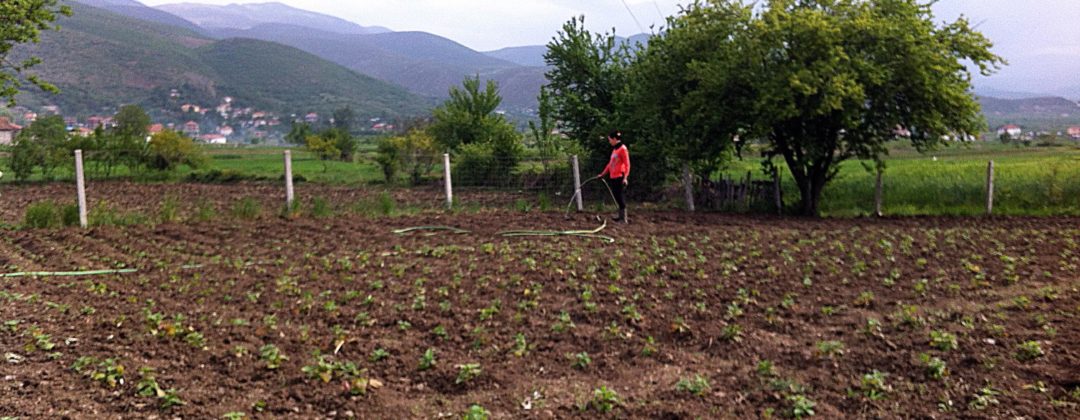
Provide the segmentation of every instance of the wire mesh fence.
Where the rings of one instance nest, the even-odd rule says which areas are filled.
[[[295,191],[294,206],[305,212],[379,214],[445,210],[450,198],[454,210],[493,208],[529,211],[571,211],[579,209],[575,195],[575,180],[581,184],[581,209],[592,212],[613,210],[613,200],[605,180],[592,179],[601,168],[579,167],[576,179],[572,157],[505,159],[449,156],[450,193],[446,189],[445,155],[416,156],[421,165],[403,170],[393,179],[386,178],[373,152],[360,153],[353,161],[323,160],[300,149],[293,149],[291,162]],[[971,215],[992,214],[1080,215],[1080,165],[1068,165],[1068,159],[1050,162],[1045,155],[1028,160],[1002,158],[993,176],[995,190],[990,195],[986,160],[931,161],[891,166],[878,187],[874,174],[852,170],[830,183],[822,197],[824,214],[835,215],[891,215],[946,214]],[[144,149],[83,151],[83,166],[88,212],[107,213],[110,207],[150,214],[178,204],[186,218],[197,218],[198,214],[234,215],[233,207],[245,200],[257,202],[262,214],[281,214],[287,207],[284,148],[203,149],[209,162],[197,168],[182,163],[164,170],[146,164]],[[790,175],[771,178],[758,170],[690,176],[690,193],[696,210],[775,214],[780,208],[793,209],[799,198],[799,191]],[[74,156],[38,156],[49,167],[34,167],[30,181],[13,183],[11,151],[0,151],[0,169],[7,173],[0,180],[0,223],[18,223],[28,205],[50,199],[62,204],[76,203]],[[672,179],[656,205],[662,208],[690,208],[684,196],[684,179]],[[631,177],[628,193],[633,198],[637,180]]]

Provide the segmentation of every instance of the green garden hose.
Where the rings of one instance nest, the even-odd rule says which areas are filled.
[[[447,231],[454,234],[460,234],[469,233],[470,231],[462,229],[449,226],[418,226],[416,227],[411,227],[393,230],[392,233],[400,235],[417,231]]]
[[[114,274],[120,274],[133,273],[139,271],[136,269],[119,269],[117,270],[100,270],[90,271],[68,272],[24,272],[5,274],[0,274],[0,278],[29,277],[63,277],[86,276],[90,276]]]
[[[497,235],[507,237],[540,236],[572,236],[596,239],[602,240],[608,243],[615,243],[615,238],[608,236],[598,234],[607,227],[606,219],[601,226],[592,230],[578,230],[556,231],[550,230],[546,231],[542,230],[522,230],[498,232]]]
[[[603,183],[608,191],[611,198],[613,202],[617,205],[617,201],[614,196],[613,191],[607,181],[600,177],[595,177],[590,179],[585,182],[575,191],[566,207],[565,216],[569,217],[570,210],[576,198],[580,195],[583,188],[590,183],[594,181],[599,180]]]

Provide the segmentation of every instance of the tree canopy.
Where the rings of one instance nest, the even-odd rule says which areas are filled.
[[[55,92],[58,90],[54,86],[42,80],[35,75],[23,75],[24,71],[40,63],[40,58],[32,57],[13,62],[9,60],[9,54],[16,45],[27,43],[35,43],[39,41],[40,31],[54,29],[53,23],[59,15],[71,15],[70,6],[60,5],[58,0],[17,0],[0,2],[0,53],[0,98],[6,99],[9,105],[14,105],[15,98],[23,84],[23,79],[47,91]]]
[[[589,148],[601,127],[615,125],[638,137],[638,156],[644,148],[658,173],[649,177],[658,181],[675,169],[673,163],[692,164],[704,177],[712,174],[729,156],[753,142],[762,150],[766,170],[776,170],[772,159],[784,161],[800,190],[799,214],[816,215],[824,186],[836,175],[841,162],[850,159],[873,160],[881,167],[888,143],[906,135],[920,152],[937,147],[945,139],[966,139],[985,125],[970,85],[973,71],[988,75],[1005,62],[990,51],[992,43],[962,18],[950,23],[936,24],[929,2],[917,0],[770,0],[752,3],[736,0],[711,0],[691,3],[627,63],[611,37],[589,34],[582,29],[582,19],[572,19],[548,47],[549,86],[556,95],[556,114],[570,134]]]

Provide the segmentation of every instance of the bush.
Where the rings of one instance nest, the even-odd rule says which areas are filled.
[[[232,212],[235,218],[246,220],[252,220],[258,218],[262,211],[260,202],[251,197],[245,197],[233,205]]]
[[[393,182],[400,171],[404,171],[413,185],[420,184],[423,178],[432,172],[439,160],[435,139],[428,132],[421,130],[413,130],[406,135],[381,139],[378,144],[376,162],[381,166],[385,180],[389,183]]]
[[[170,171],[183,164],[195,168],[203,167],[208,163],[208,159],[191,139],[172,131],[165,131],[153,135],[149,143],[146,158],[147,167],[158,170]]]
[[[243,173],[233,170],[228,170],[213,169],[205,172],[192,172],[185,177],[185,182],[197,183],[226,184],[250,181],[263,181],[268,179],[265,177]],[[295,181],[298,177],[294,176]]]
[[[458,153],[455,157],[456,170],[453,176],[454,184],[465,186],[495,186],[506,185],[509,172],[503,171],[506,165],[500,165],[494,155],[493,148],[490,144],[480,143],[474,143],[461,146]]]
[[[55,228],[62,225],[62,221],[60,211],[56,204],[50,200],[43,202],[32,204],[25,209],[24,220],[24,226],[29,228],[40,229]]]

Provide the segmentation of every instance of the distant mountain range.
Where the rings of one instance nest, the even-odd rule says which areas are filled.
[[[451,87],[460,86],[464,77],[479,76],[485,80],[494,80],[499,84],[505,108],[522,112],[535,107],[540,88],[545,82],[543,63],[543,47],[528,47],[533,57],[521,62],[504,59],[472,50],[454,41],[425,32],[390,32],[384,28],[363,27],[332,17],[297,9],[278,3],[221,6],[178,4],[158,6],[159,10],[168,12],[188,21],[197,23],[206,34],[218,39],[235,38],[252,38],[296,47],[353,70],[403,87],[414,93],[434,98],[446,98]]]
[[[115,0],[83,0],[83,4],[71,4],[74,15],[57,20],[62,30],[43,32],[40,44],[19,47],[16,54],[40,56],[45,62],[32,70],[60,88],[63,94],[53,95],[31,89],[18,98],[21,105],[58,105],[67,116],[109,112],[124,104],[143,104],[153,113],[167,113],[180,107],[168,101],[177,100],[213,107],[225,96],[234,97],[237,104],[286,115],[294,113],[318,112],[328,114],[335,109],[351,105],[359,116],[382,117],[409,116],[426,112],[435,102],[410,93],[402,88],[362,75],[303,51],[276,43],[247,39],[215,40],[180,23],[174,26],[161,23],[175,21],[162,12],[129,1]],[[169,98],[173,88],[178,91],[180,98]],[[99,4],[104,8],[91,7],[87,4]]]
[[[182,18],[208,30],[223,29],[248,29],[266,23],[288,24],[319,29],[326,31],[347,34],[371,34],[391,32],[389,29],[381,27],[366,27],[335,17],[294,8],[281,3],[237,4],[222,6],[191,3],[157,5],[156,9]]]
[[[64,96],[31,95],[36,103],[55,102],[70,110],[86,112],[123,103],[152,102],[161,98],[161,91],[182,86],[190,97],[234,96],[275,110],[317,108],[324,111],[348,103],[368,114],[425,113],[466,77],[476,76],[499,83],[504,109],[528,116],[535,107],[540,87],[546,83],[545,45],[521,46],[480,53],[451,40],[425,32],[393,32],[386,28],[362,26],[336,17],[297,9],[280,3],[271,3],[219,6],[188,3],[169,4],[151,8],[133,0],[76,0],[74,17],[61,19],[62,31],[44,33],[42,45],[24,50],[43,56],[45,63],[34,70],[63,89]],[[1047,99],[1045,94],[997,90],[980,84],[977,89],[991,127],[1013,122],[1049,127],[1080,122],[1075,102],[1060,98]],[[621,41],[634,45],[648,43],[649,34],[640,34]],[[1073,95],[1080,98],[1080,87]]]
[[[1047,131],[1051,132],[1064,131],[1067,127],[1080,125],[1080,103],[1060,97],[1044,97],[1013,99],[1005,99],[989,97],[978,97],[990,128],[994,130],[1006,124],[1018,124],[1027,131]]]

